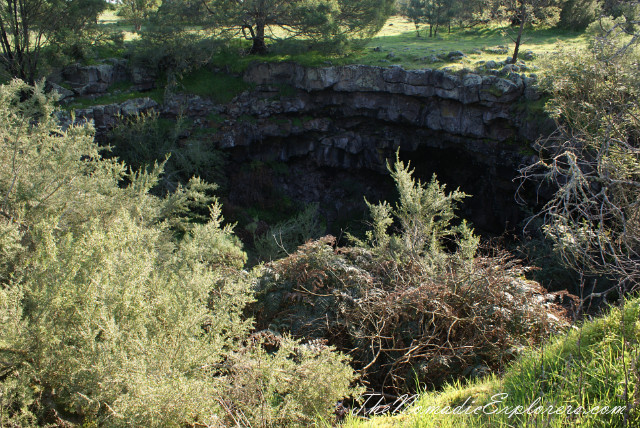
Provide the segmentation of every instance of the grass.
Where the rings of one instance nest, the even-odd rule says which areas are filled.
[[[107,9],[98,18],[98,24],[102,26],[105,29],[115,32],[121,32],[125,41],[139,40],[140,36],[135,30],[134,25],[127,23],[125,19],[117,15],[117,11]]]
[[[115,91],[115,89],[123,86],[125,84],[116,84],[111,87],[109,92],[96,98],[77,98],[71,103],[64,105],[63,108],[67,110],[81,109],[99,105],[122,103],[128,100],[136,98],[148,97],[159,103],[163,102],[164,90],[160,88],[144,92],[134,91],[130,92],[121,90]],[[127,88],[131,86],[131,83],[127,84]]]
[[[421,31],[421,37],[417,37],[413,24],[400,17],[390,19],[380,33],[370,41],[362,53],[353,59],[359,63],[370,65],[399,64],[406,68],[441,68],[449,66],[455,69],[464,67],[471,68],[479,61],[502,61],[511,55],[514,46],[506,34],[512,29],[507,25],[492,25],[467,29],[452,28],[451,32],[439,32],[438,37],[428,37],[428,31]],[[582,33],[550,28],[545,29],[532,29],[525,32],[521,52],[531,50],[538,56],[543,56],[564,47],[583,47],[587,45],[587,37]],[[451,63],[446,62],[428,63],[428,58],[433,55],[444,54],[460,50],[468,56],[461,62]],[[486,51],[499,46],[507,46],[509,54],[497,54]],[[392,52],[395,56],[391,60],[386,57]],[[373,48],[380,48],[378,53]]]
[[[253,62],[295,62],[305,66],[316,67],[335,65],[360,64],[385,67],[397,64],[407,69],[432,68],[447,68],[453,70],[477,68],[479,64],[490,60],[503,61],[513,51],[513,44],[505,34],[511,30],[508,25],[493,25],[463,29],[452,27],[451,33],[442,30],[437,37],[428,37],[428,31],[423,30],[417,38],[414,25],[403,17],[392,17],[378,34],[360,49],[344,55],[329,54],[314,50],[309,51],[304,41],[289,40],[279,45],[273,45],[269,54],[257,56],[244,54],[249,46],[249,41],[237,39],[229,43],[226,49],[213,55],[211,61],[213,65],[226,68],[230,73],[240,74]],[[236,95],[248,88],[242,80],[220,73],[216,73],[203,68],[184,76],[181,82],[186,92],[209,97],[221,103],[228,102]],[[585,47],[589,40],[584,33],[549,28],[526,30],[521,51],[532,50],[537,58],[528,62],[528,65],[542,65],[540,58],[563,48],[574,49]],[[110,10],[101,15],[99,22],[109,30],[122,32],[125,41],[132,41],[139,37],[132,26]],[[442,61],[432,62],[432,57],[443,56],[450,52],[460,50],[467,56],[460,61]],[[508,54],[491,53],[491,50],[499,46],[508,46]],[[193,32],[204,33],[202,29],[194,27]]]
[[[218,103],[228,103],[236,96],[246,90],[251,88],[250,84],[244,82],[241,78],[222,73],[214,72],[202,67],[184,76],[179,82],[181,89],[188,93],[211,98]]]
[[[625,405],[625,384],[630,407],[628,427],[640,426],[640,297],[627,301],[623,311],[616,307],[604,316],[584,323],[563,336],[551,339],[542,349],[527,350],[502,376],[493,375],[464,384],[460,382],[449,385],[441,391],[423,393],[413,406],[400,414],[363,420],[352,417],[345,423],[344,428],[385,427],[501,427],[524,426],[549,427],[610,427],[623,426],[623,413],[612,415],[594,414],[568,415],[566,409],[555,414],[526,414],[525,409],[538,400],[533,408],[553,406],[557,409],[563,406],[582,407],[588,411],[605,406],[612,408]],[[479,415],[439,414],[426,410],[460,406],[465,404],[473,406],[487,406],[485,411],[478,411]],[[509,406],[512,410],[521,405],[521,416],[515,412],[510,416],[504,413]],[[505,398],[497,398],[495,394],[506,394]],[[491,405],[491,401],[503,401],[498,405]]]
[[[400,65],[407,69],[434,68],[438,69],[448,67],[454,70],[465,68],[473,69],[479,62],[494,61],[502,61],[512,54],[514,45],[506,34],[513,30],[506,24],[463,29],[452,27],[451,33],[441,31],[437,37],[428,37],[428,31],[421,31],[421,37],[417,37],[413,24],[402,17],[392,17],[376,37],[372,38],[363,48],[347,55],[335,55],[314,51],[305,51],[290,41],[286,46],[295,53],[279,52],[280,48],[274,46],[271,53],[259,56],[239,55],[242,50],[248,48],[248,44],[239,41],[231,50],[213,56],[213,61],[216,65],[228,67],[232,72],[241,73],[252,61],[273,62],[290,61],[313,67],[332,65],[360,64],[378,66]],[[577,49],[587,46],[588,38],[584,33],[552,28],[526,30],[520,52],[530,50],[539,58],[564,48]],[[467,56],[462,61],[456,62],[445,61],[432,63],[430,57],[460,50]],[[508,47],[508,53],[503,54],[491,53],[491,50],[500,46]],[[527,63],[534,65],[540,63],[538,58]]]

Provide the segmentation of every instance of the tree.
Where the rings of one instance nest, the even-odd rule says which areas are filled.
[[[11,76],[20,78],[29,82],[34,82],[42,48],[55,37],[59,31],[66,29],[76,32],[80,32],[90,23],[95,21],[98,15],[104,8],[106,4],[103,0],[72,0],[68,1],[50,0],[0,0],[0,44],[3,54],[1,60],[4,67]]]
[[[118,13],[133,24],[136,32],[140,31],[143,23],[149,16],[153,12],[157,10],[160,5],[160,0],[121,0],[121,1]]]
[[[630,289],[640,284],[640,118],[640,78],[637,72],[638,54],[628,47],[629,39],[626,35],[620,39],[607,37],[588,51],[566,53],[553,62],[551,77],[546,85],[553,96],[548,106],[559,127],[552,137],[541,143],[540,160],[522,170],[523,178],[550,183],[557,189],[538,215],[544,220],[544,230],[551,239],[567,264],[581,272],[600,274],[616,279],[625,288]]]
[[[517,60],[524,30],[527,25],[553,25],[558,22],[561,9],[560,6],[565,0],[506,0],[505,4],[507,11],[511,16],[511,23],[517,27],[515,34],[510,34],[509,36],[515,44],[511,62],[515,63]]]
[[[416,32],[417,37],[420,37],[420,25],[425,22],[425,0],[410,0],[403,9],[403,13],[408,19],[412,21],[415,26]]]
[[[313,40],[325,40],[343,37],[366,38],[374,34],[383,26],[393,9],[394,0],[331,0],[327,1],[309,0],[203,0],[202,3],[209,15],[209,21],[214,25],[228,32],[239,34],[253,43],[249,53],[265,53],[267,49],[266,39],[275,39],[301,37]]]
[[[429,25],[429,37],[436,37],[440,25],[447,23],[447,18],[448,2],[445,0],[425,0],[425,12],[426,20]]]
[[[404,15],[415,24],[417,36],[420,37],[420,25],[424,23],[429,23],[430,27],[430,37],[437,35],[438,30],[441,25],[447,25],[450,31],[452,23],[457,22],[461,27],[466,26],[472,26],[483,22],[487,23],[490,19],[491,4],[486,0],[460,1],[462,0],[410,0],[402,9]]]
[[[563,6],[560,16],[559,27],[575,30],[584,30],[590,24],[596,20],[600,13],[600,4],[598,0],[567,0]]]

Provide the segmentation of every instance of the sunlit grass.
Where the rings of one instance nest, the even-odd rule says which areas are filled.
[[[219,103],[226,103],[245,90],[250,88],[250,85],[244,82],[241,78],[232,76],[227,74],[209,71],[205,68],[194,71],[184,76],[178,83],[185,92],[208,97]]]
[[[292,61],[311,66],[358,64],[387,67],[393,65],[400,65],[407,69],[431,68],[474,69],[480,62],[493,61],[503,61],[512,54],[514,46],[508,34],[514,32],[508,24],[496,24],[468,29],[452,27],[450,34],[445,27],[439,32],[437,37],[428,37],[428,29],[422,29],[421,37],[417,37],[414,25],[403,17],[392,17],[378,34],[361,49],[346,55],[336,55],[324,54],[316,51],[291,53],[281,52],[276,48],[276,52],[261,56],[252,56],[227,58],[226,65],[232,65],[240,71],[252,60],[259,60],[271,62]],[[578,49],[586,47],[588,43],[588,37],[584,33],[550,28],[526,30],[520,52],[531,50],[537,59],[528,61],[529,65],[541,65],[540,59],[563,48]],[[447,54],[452,51],[461,51],[467,56],[458,62],[445,61],[431,62],[431,57],[441,54]],[[488,51],[501,46],[507,47],[509,53],[497,54]]]
[[[288,50],[289,46],[281,47],[275,46],[269,54],[258,56],[241,54],[242,50],[249,48],[249,42],[239,38],[232,43],[234,47],[225,52],[215,55],[213,61],[218,66],[228,66],[233,72],[241,72],[253,61],[264,61],[271,62],[292,61],[308,66],[317,66],[359,64],[387,67],[393,65],[400,65],[407,69],[430,68],[473,69],[483,61],[503,61],[512,54],[514,45],[507,34],[513,31],[506,23],[462,29],[453,26],[450,34],[447,28],[441,28],[437,37],[428,37],[428,27],[421,29],[421,37],[416,36],[415,25],[402,17],[392,17],[377,35],[373,38],[361,49],[346,55],[328,54],[299,48]],[[577,49],[587,46],[588,38],[584,33],[549,28],[545,29],[530,29],[525,32],[521,52],[532,50],[537,57],[529,65],[540,65],[539,59],[563,48]],[[140,37],[131,26],[113,11],[106,11],[98,21],[114,31],[122,31],[126,41],[132,41]],[[430,57],[460,50],[467,56],[462,61],[452,62],[447,60],[432,62]],[[485,50],[505,45],[508,49],[508,54],[491,53]],[[189,30],[204,37],[209,34],[203,29],[195,27]],[[268,30],[276,37],[285,35],[275,28]]]
[[[73,102],[64,106],[65,110],[82,109],[98,105],[117,104],[122,103],[130,99],[148,97],[161,104],[164,93],[163,89],[156,89],[144,92],[123,90],[117,88],[129,87],[132,85],[129,81],[124,83],[116,84],[110,88],[110,92],[95,98],[86,98],[84,97],[75,99]]]
[[[446,28],[441,28],[437,37],[428,37],[428,28],[421,31],[421,37],[417,37],[414,25],[400,16],[390,19],[380,33],[369,42],[364,50],[353,58],[354,62],[369,65],[386,66],[396,64],[410,69],[417,68],[436,68],[451,67],[455,69],[464,67],[471,68],[480,61],[503,61],[512,54],[514,46],[507,34],[513,30],[507,25],[492,25],[467,29],[452,27],[450,34]],[[583,47],[587,46],[587,37],[582,33],[556,29],[532,29],[525,32],[521,52],[531,49],[538,58],[566,46]],[[452,51],[462,51],[467,57],[461,62],[452,63],[447,61],[431,63],[430,56],[441,54],[446,54]],[[494,54],[484,50],[505,45],[508,49],[508,54]],[[379,52],[372,51],[379,47]]]
[[[140,34],[136,32],[133,25],[126,22],[126,20],[122,17],[117,15],[117,11],[107,9],[98,18],[98,23],[104,28],[114,32],[121,32],[123,35],[124,41],[130,41],[140,39]]]

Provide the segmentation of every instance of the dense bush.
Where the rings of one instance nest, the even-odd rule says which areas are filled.
[[[295,216],[287,220],[277,223],[269,228],[264,234],[255,237],[254,244],[259,259],[265,261],[272,261],[281,258],[294,252],[298,246],[303,244],[309,240],[320,237],[324,230],[320,221],[317,204],[311,204]]]
[[[187,125],[184,118],[180,118],[176,121],[160,118],[157,112],[153,111],[121,119],[108,136],[108,142],[112,149],[110,154],[117,157],[131,167],[135,169],[144,168],[165,160],[162,176],[157,190],[163,192],[175,190],[182,183],[186,183],[193,176],[197,176],[208,182],[225,184],[225,178],[223,173],[224,155],[203,138],[196,135],[187,137],[183,134]]]
[[[596,0],[590,0],[586,1],[582,0],[568,0],[563,4],[560,16],[559,27],[575,30],[584,30],[599,17],[601,11],[600,3]]]
[[[154,72],[159,76],[167,76],[170,80],[173,75],[179,75],[200,67],[209,62],[213,54],[217,52],[223,40],[216,38],[204,36],[199,33],[190,32],[185,28],[175,26],[168,22],[161,21],[157,22],[141,33],[141,38],[129,45],[129,54],[132,64]]]
[[[190,201],[198,200],[203,183],[196,180],[161,199],[148,192],[158,182],[159,166],[148,172],[132,172],[121,162],[101,157],[91,129],[84,125],[61,130],[54,119],[52,100],[45,97],[39,87],[33,88],[15,80],[8,86],[0,86],[0,162],[5,168],[0,169],[0,417],[1,426],[81,425],[86,426],[230,426],[239,414],[248,425],[274,426],[285,420],[287,426],[304,425],[317,418],[330,418],[332,402],[350,393],[353,374],[344,357],[328,348],[318,349],[284,338],[280,350],[267,352],[248,338],[253,321],[242,316],[246,304],[253,299],[253,275],[241,270],[247,258],[229,226],[223,226],[219,204],[213,199],[208,223],[190,223],[179,239],[169,226],[181,220]]]
[[[344,425],[349,428],[379,426],[404,426],[454,428],[517,427],[548,427],[559,428],[580,427],[591,428],[640,426],[640,365],[639,352],[640,330],[640,301],[636,295],[627,301],[622,308],[611,308],[600,317],[585,321],[561,335],[554,337],[538,348],[528,349],[502,374],[467,382],[454,382],[439,390],[425,393],[403,414],[397,417],[377,418],[366,422],[353,419]],[[437,411],[450,408],[471,409],[470,413]],[[471,411],[486,406],[485,410],[476,413]]]
[[[551,137],[541,142],[540,161],[522,170],[523,177],[553,184],[558,189],[539,215],[544,223],[544,230],[562,256],[565,262],[579,271],[612,277],[622,282],[625,287],[637,286],[640,281],[640,219],[637,202],[640,197],[640,123],[639,119],[640,81],[637,71],[638,52],[626,35],[616,38],[610,36],[597,39],[591,50],[565,52],[550,62],[548,67],[553,78],[544,83],[552,98],[546,107],[557,122],[558,129]],[[602,21],[605,29],[624,32],[622,19]]]
[[[323,338],[351,355],[364,378],[371,386],[403,390],[415,388],[414,381],[434,387],[449,379],[499,369],[525,346],[541,342],[544,338],[564,325],[562,309],[545,299],[545,291],[536,283],[522,279],[525,268],[507,257],[475,257],[477,239],[465,224],[453,226],[455,203],[465,196],[459,191],[448,193],[435,179],[427,185],[414,181],[408,168],[398,161],[391,172],[400,193],[399,203],[394,207],[388,204],[370,205],[374,227],[367,240],[354,247],[338,248],[332,236],[308,243],[286,258],[268,265],[260,282],[259,303],[255,308],[259,324],[275,330],[288,331],[297,336]],[[399,228],[398,233],[388,232],[394,224]]]

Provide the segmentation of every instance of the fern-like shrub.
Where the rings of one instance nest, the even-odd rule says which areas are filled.
[[[339,248],[332,236],[304,244],[293,255],[265,266],[255,312],[259,325],[278,331],[287,331],[297,337],[322,338],[351,356],[364,379],[371,387],[402,391],[415,388],[417,383],[434,387],[454,377],[478,375],[501,368],[525,346],[539,343],[550,334],[566,325],[561,308],[554,303],[539,284],[523,279],[526,269],[507,255],[496,257],[476,257],[478,239],[464,222],[459,225],[453,225],[455,205],[466,195],[456,191],[450,193],[434,179],[428,184],[416,182],[409,167],[397,161],[391,171],[401,197],[396,207],[385,203],[370,206],[374,226],[365,241],[356,241],[353,247]]]

